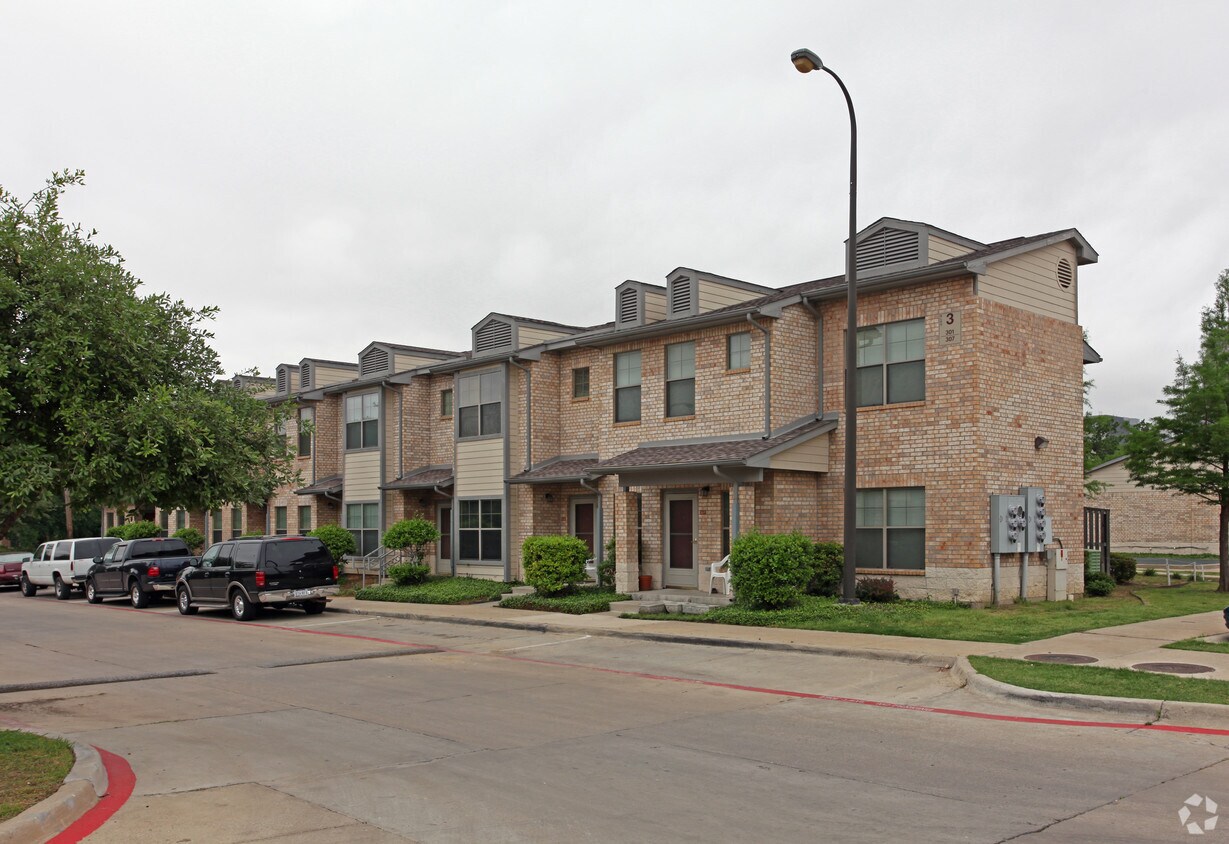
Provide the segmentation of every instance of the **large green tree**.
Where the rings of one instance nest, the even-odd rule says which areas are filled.
[[[163,294],[143,294],[115,248],[97,241],[97,233],[62,220],[59,201],[68,187],[84,184],[82,172],[55,173],[43,189],[24,201],[0,186],[0,537],[4,536],[26,510],[57,493],[78,506],[131,503],[200,509],[232,502],[264,500],[275,487],[294,479],[291,445],[276,429],[290,408],[272,407],[225,380],[206,325],[216,315],[216,308],[194,309]]]
[[[1220,564],[1219,591],[1229,591],[1229,270],[1223,270],[1216,281],[1214,303],[1202,312],[1200,349],[1196,361],[1177,360],[1174,383],[1164,388],[1166,414],[1144,423],[1131,433],[1127,446],[1127,467],[1134,481],[1195,496],[1219,508],[1219,550]]]

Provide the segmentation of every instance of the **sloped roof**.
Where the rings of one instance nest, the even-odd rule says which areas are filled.
[[[413,469],[394,480],[381,486],[381,489],[390,490],[431,489],[437,486],[452,486],[454,479],[454,471],[452,465],[429,465]]]
[[[308,486],[294,491],[300,495],[313,495],[336,494],[341,492],[343,488],[343,475],[335,475],[320,479]]]
[[[645,445],[598,463],[592,470],[596,474],[612,474],[627,470],[639,470],[701,465],[759,465],[774,454],[836,429],[836,420],[829,418],[822,418],[809,421],[768,438],[726,438],[707,441],[687,441],[676,444],[669,443]]]
[[[590,470],[600,462],[596,455],[563,455],[543,462],[509,479],[509,483],[542,483],[572,481],[592,476]]]

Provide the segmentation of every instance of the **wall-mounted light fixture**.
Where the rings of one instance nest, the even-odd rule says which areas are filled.
[[[701,489],[701,493],[702,497],[708,497],[711,490],[710,486],[705,485]]]
[[[544,500],[551,503],[554,499],[554,494],[549,492],[544,494]]]
[[[1040,450],[1044,449],[1048,445],[1050,441],[1046,437],[1042,436],[1036,436],[1034,442],[1034,447],[1036,450]]]

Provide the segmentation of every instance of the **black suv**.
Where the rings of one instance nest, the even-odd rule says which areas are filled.
[[[338,568],[327,548],[319,539],[299,536],[245,538],[214,544],[205,551],[199,562],[182,570],[175,587],[178,611],[185,615],[195,614],[201,605],[229,605],[234,618],[243,621],[255,618],[263,606],[301,606],[309,615],[324,612],[328,596],[338,594]]]

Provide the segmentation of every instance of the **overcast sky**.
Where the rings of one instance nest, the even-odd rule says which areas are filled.
[[[0,185],[27,196],[55,169],[82,168],[88,180],[65,204],[66,216],[99,230],[147,286],[198,306],[217,305],[216,344],[228,373],[313,357],[352,360],[372,339],[458,350],[470,346],[470,327],[492,310],[588,326],[613,318],[613,287],[628,278],[657,283],[680,264],[774,287],[842,272],[847,208],[848,123],[840,91],[826,74],[798,75],[788,60],[793,48],[810,47],[844,78],[859,118],[859,228],[884,215],[925,221],[983,242],[1076,226],[1102,257],[1080,271],[1080,320],[1105,362],[1089,368],[1094,412],[1152,416],[1177,356],[1197,349],[1199,313],[1229,258],[1229,93],[1224,62],[1227,2],[696,2],[321,2],[71,3],[0,2],[5,128],[0,134]]]

